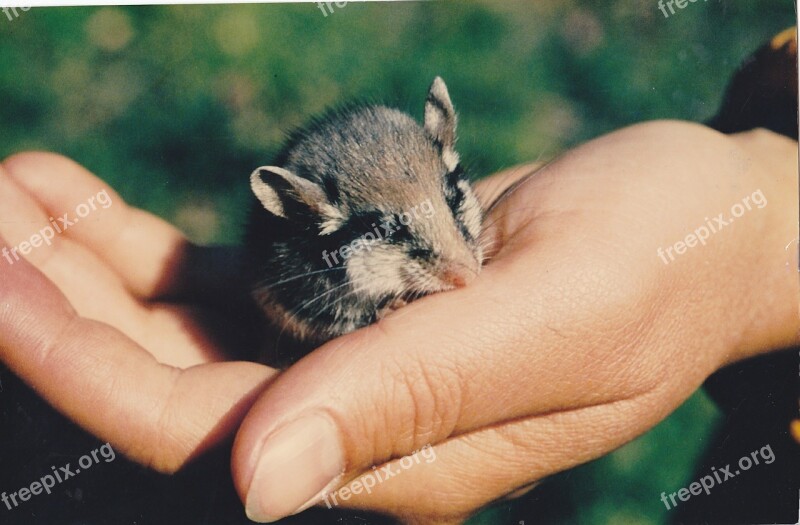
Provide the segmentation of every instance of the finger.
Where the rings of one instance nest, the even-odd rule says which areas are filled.
[[[111,324],[146,348],[161,362],[182,367],[222,359],[216,340],[194,320],[196,316],[187,315],[187,308],[168,305],[151,305],[144,307],[127,292],[119,275],[114,272],[95,254],[65,235],[58,235],[47,215],[33,199],[12,181],[4,170],[0,167],[0,202],[4,203],[0,213],[0,233],[9,241],[9,245],[0,245],[0,264],[10,268],[24,259],[32,263],[59,287],[80,316]]]
[[[670,391],[647,395],[614,403],[530,418],[476,431],[433,446],[426,446],[404,457],[368,470],[347,485],[323,496],[320,506],[351,508],[384,512],[403,518],[405,522],[422,524],[461,523],[477,510],[508,496],[518,496],[543,478],[602,456],[650,428],[666,415],[664,407],[677,406],[688,392]],[[668,404],[656,398],[664,396],[671,398]]]
[[[56,284],[82,316],[105,321],[112,321],[127,333],[133,333],[135,327],[141,323],[142,311],[126,291],[118,275],[109,269],[99,258],[65,235],[59,235],[56,229],[57,225],[49,221],[48,215],[33,198],[19,187],[9,176],[8,172],[0,167],[0,201],[3,205],[0,215],[0,232],[9,244],[3,247],[1,262],[11,267],[23,258],[34,265]]]
[[[41,205],[45,214],[55,219],[54,224],[63,230],[63,235],[78,242],[95,254],[119,275],[128,289],[140,297],[150,298],[184,292],[189,285],[185,271],[193,267],[185,263],[188,258],[196,258],[195,249],[178,230],[157,217],[126,205],[122,198],[101,180],[76,163],[64,157],[48,153],[33,152],[14,155],[3,163],[9,175]]]
[[[220,442],[236,427],[256,395],[276,373],[273,369],[250,363],[232,363],[208,365],[182,371],[159,363],[148,353],[118,331],[106,325],[79,317],[59,291],[35,268],[23,260],[9,268],[3,268],[3,277],[0,281],[0,359],[53,406],[94,435],[110,442],[133,460],[163,472],[173,472],[196,455]]]

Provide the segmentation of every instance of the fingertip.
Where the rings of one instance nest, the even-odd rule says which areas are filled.
[[[58,197],[63,201],[65,197],[73,197],[77,200],[84,200],[87,195],[105,191],[111,201],[116,204],[124,204],[120,196],[107,184],[100,178],[72,159],[57,153],[42,151],[28,151],[10,155],[3,162],[3,166],[11,177],[17,181],[20,185],[43,202],[44,206],[50,207],[54,188],[58,189]]]
[[[76,162],[59,154],[33,151],[15,154],[5,160],[3,166],[10,177],[43,208],[43,212],[55,225],[64,224],[63,234],[79,243],[112,268],[123,280],[126,288],[134,294],[144,298],[152,298],[172,293],[180,287],[192,246],[178,229],[160,218],[128,205],[108,184]]]
[[[57,153],[45,151],[31,150],[12,154],[3,160],[3,164],[6,168],[33,167],[54,167],[62,168],[66,167],[73,169],[80,166],[76,162],[69,158]]]
[[[345,471],[345,453],[338,425],[325,412],[314,412],[304,415],[280,427],[269,435],[254,451],[249,468],[252,472],[247,478],[244,500],[248,516],[256,522],[272,522],[285,516],[297,513],[314,504],[328,491],[337,486]]]

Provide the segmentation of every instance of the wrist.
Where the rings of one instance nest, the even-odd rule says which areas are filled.
[[[798,217],[797,142],[764,130],[758,130],[736,135],[732,137],[741,147],[752,167],[748,172],[754,186],[759,188],[766,197],[768,203],[758,216],[758,222],[746,231],[747,235],[736,255],[745,263],[741,286],[741,297],[733,299],[744,305],[739,341],[726,360],[725,364],[764,353],[800,344],[800,275],[798,271]]]

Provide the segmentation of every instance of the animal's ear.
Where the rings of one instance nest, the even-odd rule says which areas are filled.
[[[293,219],[309,213],[319,216],[322,224],[327,224],[330,229],[331,220],[335,222],[340,215],[336,207],[331,204],[325,192],[318,184],[298,176],[290,171],[280,167],[266,166],[256,169],[251,175],[251,185],[252,191],[267,211],[277,216],[289,219]]]
[[[425,104],[424,127],[427,133],[438,143],[442,150],[445,162],[450,170],[454,170],[459,161],[454,149],[456,138],[457,117],[446,86],[443,80],[437,76],[430,87]]]

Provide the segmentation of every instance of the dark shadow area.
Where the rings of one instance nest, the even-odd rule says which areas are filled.
[[[800,382],[798,378],[798,355],[800,348],[795,348],[775,355],[770,355],[726,368],[707,380],[706,387],[726,413],[722,427],[716,433],[714,441],[692,479],[697,480],[729,465],[733,478],[726,479],[724,474],[720,475],[722,482],[711,489],[681,503],[674,509],[670,524],[712,524],[797,523],[799,509],[798,496],[800,489],[800,444],[791,437],[788,423],[798,416],[798,397],[800,393]],[[744,471],[738,463],[743,456],[748,456],[768,445],[774,454],[774,461],[766,465],[761,455],[756,455],[761,462]]]
[[[108,463],[101,455],[99,462],[54,486],[49,495],[43,492],[23,502],[17,497],[17,507],[9,500],[10,509],[0,502],[0,523],[7,525],[224,525],[251,524],[233,487],[230,471],[230,442],[196,459],[174,476],[158,474],[128,461],[119,454]],[[2,394],[0,400],[0,492],[16,492],[67,464],[75,471],[80,457],[104,445],[68,421],[49,407],[28,387],[5,369],[1,367]],[[311,525],[394,525],[394,521],[369,513],[322,509],[311,509],[301,515],[285,519],[279,523]]]

